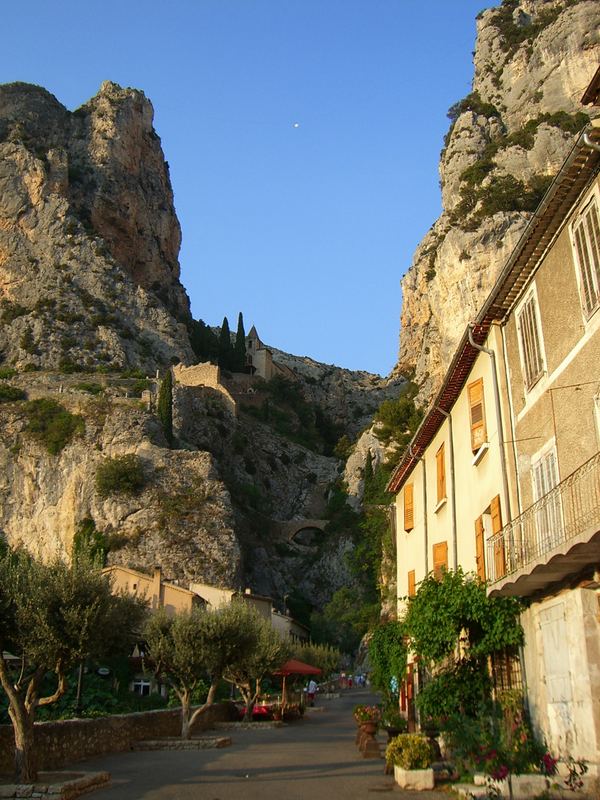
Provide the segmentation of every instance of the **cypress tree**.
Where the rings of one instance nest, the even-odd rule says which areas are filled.
[[[244,325],[242,312],[240,312],[238,318],[238,324],[235,343],[234,354],[234,367],[235,371],[240,372],[244,371],[246,363],[246,349]]]
[[[172,409],[173,391],[172,374],[170,368],[161,383],[159,393],[157,407],[157,411],[165,436],[170,448],[173,444],[173,432]]]
[[[218,357],[218,365],[225,369],[232,370],[234,366],[234,348],[232,343],[228,320],[226,316],[225,316],[222,324],[219,338]]]

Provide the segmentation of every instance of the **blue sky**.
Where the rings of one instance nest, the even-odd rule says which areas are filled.
[[[400,282],[417,244],[441,211],[437,167],[450,104],[470,92],[476,13],[494,3],[483,0],[247,0],[84,0],[31,1],[3,6],[0,36],[0,82],[25,81],[43,85],[72,110],[94,95],[105,78],[143,90],[155,106],[155,122],[171,171],[176,207],[183,231],[182,280],[190,296],[194,316],[215,326],[226,314],[234,330],[241,309],[247,330],[255,324],[263,340],[280,349],[344,367],[388,374],[397,359],[401,301]]]

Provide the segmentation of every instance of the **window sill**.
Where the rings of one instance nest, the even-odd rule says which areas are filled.
[[[484,442],[481,446],[475,453],[472,460],[472,465],[475,466],[480,462],[483,457],[487,452],[489,448],[489,442]]]
[[[446,505],[447,501],[447,497],[445,497],[438,501],[438,502],[434,509],[434,513],[438,513],[438,511]]]

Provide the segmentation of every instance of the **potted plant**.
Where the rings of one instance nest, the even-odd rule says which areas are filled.
[[[401,788],[416,790],[426,790],[434,788],[434,775],[432,767],[433,755],[431,744],[427,737],[417,734],[401,734],[391,740],[386,749],[386,761],[388,765],[393,765],[395,780]]]
[[[371,706],[367,705],[358,705],[354,707],[353,714],[355,719],[362,730],[373,735],[377,730],[381,719],[381,709],[376,705]]]
[[[388,733],[388,741],[402,733],[407,732],[408,724],[406,719],[402,714],[397,706],[393,705],[387,705],[382,712],[382,725]]]

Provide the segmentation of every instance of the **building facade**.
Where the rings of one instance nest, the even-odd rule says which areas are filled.
[[[459,566],[486,579],[489,593],[522,597],[526,608],[521,619],[526,634],[520,666],[533,723],[554,752],[588,760],[596,773],[600,760],[600,123],[596,120],[580,136],[506,264],[491,293],[461,341],[440,390],[388,485],[394,493],[397,547],[398,613],[401,618],[406,596],[413,595],[424,576]]]

